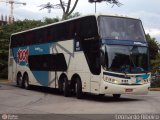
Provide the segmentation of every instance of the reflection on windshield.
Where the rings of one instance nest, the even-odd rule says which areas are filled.
[[[111,45],[106,45],[106,61],[108,61],[107,66],[108,69],[112,71],[115,71],[129,73],[133,73],[144,72],[148,70],[148,65],[147,48],[145,47],[131,46],[127,46]]]
[[[101,16],[99,19],[100,32],[101,38],[106,39],[110,39],[127,40],[132,40],[143,41],[145,40],[144,33],[141,22],[140,20],[124,18],[117,17]]]

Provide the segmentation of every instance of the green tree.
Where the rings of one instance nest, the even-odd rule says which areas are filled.
[[[150,59],[154,60],[155,59],[156,59],[157,54],[158,56],[159,47],[159,43],[155,40],[157,39],[153,38],[148,34],[146,34],[146,38],[148,43],[150,56]]]
[[[152,71],[151,69],[152,72],[160,71],[160,54],[159,52],[154,60],[151,60]]]
[[[0,26],[0,78],[7,78],[8,70],[7,72],[8,68],[8,57],[9,43],[11,34],[13,33],[22,31],[33,28],[47,24],[59,21],[59,19],[57,18],[49,19],[51,18],[46,18],[43,23],[41,20],[28,20],[26,19],[22,21],[20,20],[16,21],[12,24],[4,25],[5,26]]]
[[[60,0],[60,4],[62,8],[63,11],[62,20],[68,19],[66,18],[70,15],[71,15],[76,7],[79,0],[75,0],[73,6],[71,6],[71,1],[73,2],[73,0],[69,0],[68,0],[67,5],[63,2],[65,1]]]
[[[81,16],[82,15],[78,12],[74,12],[76,13],[73,13],[66,18],[68,19]]]
[[[60,21],[59,17],[54,18],[53,19],[51,18],[45,18],[44,21],[45,24],[49,24],[53,23],[58,22]]]
[[[160,68],[160,58],[159,47],[159,43],[155,40],[157,39],[153,38],[148,34],[146,34],[146,37],[148,44],[150,57],[151,69],[152,72],[158,71]]]

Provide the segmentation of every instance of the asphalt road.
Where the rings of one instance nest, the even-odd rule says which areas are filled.
[[[55,114],[53,115],[62,114],[68,115],[73,114],[147,114],[145,113],[154,114],[160,114],[160,91],[150,91],[148,95],[122,95],[120,99],[118,100],[113,99],[111,95],[107,95],[104,97],[99,97],[101,96],[87,94],[84,99],[77,99],[73,96],[74,97],[65,97],[58,92],[58,91],[53,89],[37,88],[34,87],[32,90],[25,90],[12,85],[0,84],[0,114],[33,114]],[[68,119],[72,120],[70,117]]]

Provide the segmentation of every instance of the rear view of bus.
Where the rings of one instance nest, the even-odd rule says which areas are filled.
[[[101,93],[109,93],[113,94],[114,97],[120,97],[120,94],[132,93],[133,94],[144,94],[148,93],[148,90],[150,86],[150,76],[151,78],[149,71],[149,62],[148,45],[146,41],[144,32],[141,21],[137,19],[127,18],[123,17],[103,16],[99,16],[98,19],[99,31],[102,43],[100,50],[101,52],[102,78],[103,78],[101,86]]]

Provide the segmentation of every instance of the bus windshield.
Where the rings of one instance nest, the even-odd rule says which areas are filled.
[[[106,49],[105,56],[106,65],[108,69],[108,70],[113,71],[127,73],[138,73],[147,72],[148,70],[148,54],[147,47],[132,46],[114,45],[105,45]]]
[[[100,16],[99,19],[100,35],[102,39],[106,39],[121,40],[128,40],[145,41],[145,37],[143,28],[140,20],[127,18],[119,17],[104,16]]]

